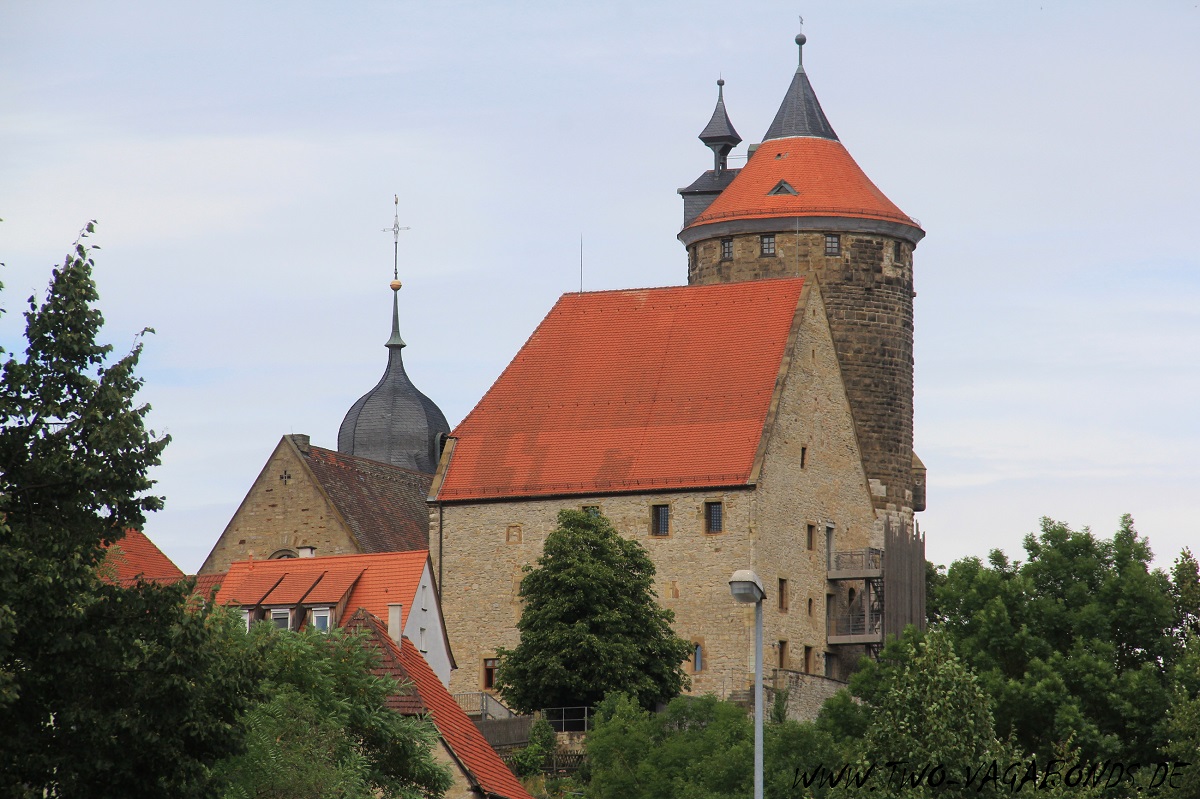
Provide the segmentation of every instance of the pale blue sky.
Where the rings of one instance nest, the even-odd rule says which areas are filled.
[[[709,117],[721,74],[732,121],[747,142],[761,138],[791,78],[798,11],[806,15],[806,68],[835,130],[869,176],[929,233],[916,252],[917,449],[929,468],[928,553],[938,563],[1000,546],[1019,558],[1021,537],[1045,514],[1108,534],[1129,511],[1165,565],[1187,544],[1198,550],[1199,447],[1200,251],[1196,243],[1200,197],[1200,11],[1194,2],[907,2],[415,3],[77,3],[9,1],[0,5],[0,257],[6,264],[0,342],[12,349],[25,296],[42,288],[86,219],[98,219],[98,278],[109,341],[122,351],[143,326],[155,327],[142,363],[154,426],[175,438],[156,476],[169,504],[146,531],[184,570],[196,570],[282,434],[298,431],[331,448],[344,411],[382,374],[390,309],[392,195],[400,195],[402,328],[408,372],[455,424],[471,409],[562,291],[577,290],[581,233],[588,289],[680,284],[686,279],[678,189],[711,163],[696,136]]]

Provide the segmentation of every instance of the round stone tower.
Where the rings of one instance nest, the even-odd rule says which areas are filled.
[[[406,345],[399,334],[398,303],[399,279],[390,283],[393,291],[393,316],[391,336],[386,345],[389,351],[387,367],[383,376],[374,388],[355,402],[346,415],[339,429],[338,452],[387,463],[423,473],[432,473],[436,470],[444,440],[451,429],[439,407],[413,385],[404,368],[401,351]]]
[[[841,143],[822,110],[806,74],[802,58],[805,36],[796,36],[801,62],[761,145],[752,145],[746,165],[740,169],[710,170],[684,190],[685,226],[678,237],[687,248],[689,285],[803,275],[819,285],[855,423],[864,466],[877,510],[909,513],[924,509],[924,468],[916,469],[913,448],[913,250],[925,234],[916,220],[903,213],[868,178]]]

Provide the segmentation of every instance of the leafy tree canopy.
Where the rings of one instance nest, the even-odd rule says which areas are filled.
[[[1169,705],[1168,673],[1180,652],[1175,629],[1195,599],[1189,588],[1176,588],[1164,573],[1150,568],[1152,554],[1147,541],[1137,533],[1129,516],[1124,516],[1112,540],[1099,538],[1086,529],[1076,531],[1061,523],[1044,518],[1040,534],[1025,537],[1026,562],[1011,562],[1000,550],[992,551],[986,565],[975,557],[954,562],[936,591],[936,604],[953,645],[993,701],[997,731],[1003,738],[1011,733],[1022,748],[1045,758],[1055,743],[1072,739],[1089,757],[1152,761],[1164,741],[1161,721]]]
[[[653,588],[654,565],[639,543],[621,537],[604,516],[566,509],[558,515],[559,526],[547,538],[536,568],[528,568],[519,590],[525,605],[518,626],[522,637],[516,649],[499,651],[501,662],[496,683],[507,701],[524,712],[547,707],[592,706],[612,691],[627,692],[646,708],[671,698],[690,684],[680,665],[689,657],[691,645],[675,635],[672,629],[673,613],[658,606]]]
[[[364,643],[362,634],[281,631],[268,623],[257,623],[247,635],[238,626],[228,631],[229,641],[243,659],[254,663],[261,678],[261,698],[240,717],[247,734],[246,752],[218,763],[214,775],[226,785],[225,799],[260,797],[371,799],[413,799],[440,796],[450,785],[450,776],[432,757],[437,732],[428,721],[404,717],[386,706],[386,698],[397,691],[395,682],[371,674],[378,654]]]
[[[61,268],[55,269],[44,301],[28,300],[24,353],[5,362],[0,370],[0,710],[6,742],[0,750],[0,792],[6,796],[137,797],[195,797],[212,795],[209,766],[241,745],[234,721],[253,679],[244,664],[227,659],[212,643],[214,626],[204,610],[188,611],[189,585],[164,586],[142,583],[126,589],[102,580],[97,570],[107,546],[143,524],[145,512],[161,507],[161,499],[152,495],[148,468],[157,464],[167,441],[143,425],[150,407],[134,402],[142,381],[135,375],[141,344],[119,359],[97,340],[102,324],[89,251],[79,242]]]

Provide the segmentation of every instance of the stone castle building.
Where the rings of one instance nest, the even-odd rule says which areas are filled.
[[[683,190],[685,226],[679,235],[688,255],[688,286],[564,295],[471,413],[450,435],[431,486],[430,551],[442,590],[443,609],[460,667],[452,678],[453,691],[490,690],[499,647],[516,647],[521,569],[536,560],[561,508],[594,509],[647,548],[656,565],[658,598],[675,613],[677,633],[693,642],[692,690],[725,694],[744,688],[752,670],[753,612],[732,601],[727,584],[734,569],[755,569],[766,589],[764,663],[816,703],[846,677],[860,655],[924,616],[924,548],[912,515],[924,508],[924,470],[913,451],[913,251],[925,232],[872,183],[843,146],[820,107],[801,61],[772,124],[740,170],[728,167],[729,153],[742,141],[728,118],[720,80],[717,105],[700,138],[713,152],[714,166]]]
[[[753,609],[733,602],[727,582],[735,569],[753,569],[766,587],[764,662],[778,684],[792,687],[802,715],[812,715],[863,655],[924,616],[924,545],[913,518],[925,505],[925,473],[913,450],[913,252],[925,232],[874,185],[844,148],[822,110],[801,62],[773,121],[740,170],[729,166],[730,153],[742,142],[727,114],[721,80],[715,112],[699,137],[713,152],[713,167],[679,192],[683,196],[687,286],[564,294],[471,413],[452,432],[438,407],[413,386],[402,363],[396,294],[387,368],[379,384],[354,404],[340,427],[337,453],[309,445],[308,436],[284,436],[200,572],[214,575],[245,559],[428,549],[457,669],[450,678],[452,692],[492,691],[498,649],[517,646],[521,569],[537,560],[562,508],[599,512],[647,549],[656,566],[658,600],[675,613],[675,632],[693,643],[692,690],[725,696],[746,687],[753,670]]]

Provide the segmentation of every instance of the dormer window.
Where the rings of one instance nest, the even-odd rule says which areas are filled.
[[[321,632],[329,632],[331,620],[331,609],[326,607],[312,609],[312,624],[313,628]]]
[[[286,630],[290,629],[291,613],[290,609],[285,608],[277,609],[270,610],[270,617],[272,622],[277,628]]]
[[[769,196],[789,195],[795,196],[799,193],[785,180],[780,180],[768,193]]]

